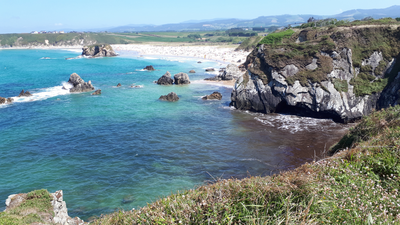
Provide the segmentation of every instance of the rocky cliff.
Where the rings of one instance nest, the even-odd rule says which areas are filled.
[[[280,33],[271,34],[264,38],[248,57],[244,65],[248,71],[237,80],[231,96],[231,105],[238,109],[267,113],[278,112],[294,113],[314,117],[331,118],[338,122],[348,122],[358,119],[376,109],[377,105],[383,105],[383,96],[392,96],[391,92],[397,92],[399,88],[384,88],[387,86],[391,86],[400,70],[400,29],[398,25],[381,26],[344,27],[297,30],[287,30]],[[389,99],[392,105],[397,100]]]

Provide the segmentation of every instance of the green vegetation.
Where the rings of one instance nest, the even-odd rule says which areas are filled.
[[[400,23],[400,17],[398,17],[394,19],[396,19],[396,21],[399,21]]]
[[[370,74],[366,73],[359,73],[356,78],[351,79],[349,83],[354,86],[354,93],[356,96],[360,96],[369,95],[373,93],[376,93],[381,92],[388,83],[388,78],[383,78],[385,79],[377,78],[376,80],[376,77]]]
[[[292,36],[294,32],[293,30],[289,29],[283,31],[269,34],[261,40],[259,44],[280,44],[284,38],[288,38]]]
[[[350,148],[322,161],[316,163],[306,164],[294,170],[271,176],[263,177],[252,177],[239,180],[235,179],[219,180],[213,184],[182,192],[163,198],[141,209],[125,212],[120,211],[94,220],[92,224],[170,224],[174,223],[191,224],[379,224],[400,223],[399,205],[400,173],[399,155],[400,141],[400,106],[377,112],[363,119],[361,123],[350,131],[339,143],[347,142],[336,149]],[[357,137],[348,141],[344,141],[348,136]]]
[[[345,20],[329,19],[317,20],[310,22],[302,24],[299,28],[304,29],[304,28],[313,27],[332,27],[330,28],[339,27],[349,27],[353,26],[370,25],[386,25],[395,23],[399,21],[400,21],[400,19],[386,18],[378,19],[376,20],[371,17],[367,17],[361,20],[357,20],[351,21]]]
[[[334,84],[334,88],[339,92],[348,92],[348,84],[346,80],[337,79],[333,79],[332,83]]]
[[[245,37],[258,36],[258,33],[254,32],[229,32],[228,35],[231,36]]]
[[[250,51],[255,48],[260,41],[263,37],[261,36],[252,36],[254,37],[250,37],[243,41],[236,50],[241,50]]]
[[[52,198],[48,191],[43,189],[41,190],[37,190],[30,192],[26,195],[26,200],[19,205],[8,210],[0,213],[0,224],[23,225],[33,223],[41,223],[45,222],[46,218],[50,216],[54,216],[53,208],[51,204]]]

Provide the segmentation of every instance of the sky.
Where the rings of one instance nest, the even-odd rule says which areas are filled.
[[[107,28],[133,24],[152,24],[159,25],[169,23],[178,23],[190,20],[201,20],[219,18],[253,19],[262,16],[289,14],[335,15],[347,10],[356,9],[370,9],[385,8],[395,5],[400,5],[399,0],[382,0],[378,1],[364,0],[337,0],[333,1],[311,0],[257,0],[247,1],[231,0],[227,1],[213,0],[130,0],[70,0],[66,1],[54,0],[0,0],[0,33],[16,33],[29,32],[35,30],[58,30]]]

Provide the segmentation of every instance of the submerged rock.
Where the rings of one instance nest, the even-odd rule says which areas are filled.
[[[153,71],[155,70],[153,66],[151,65],[147,66],[144,68],[144,70]]]
[[[84,46],[82,49],[82,54],[83,56],[94,57],[108,57],[117,56],[118,54],[114,52],[114,51],[110,45],[106,44],[101,44],[103,45],[98,45]]]
[[[184,73],[180,72],[182,73],[175,74],[174,77],[174,83],[178,85],[185,84],[190,84],[190,82],[188,74]]]
[[[28,91],[24,92],[24,90],[22,90],[18,96],[19,97],[29,97],[33,95]]]
[[[74,73],[72,75],[71,73],[68,83],[70,83],[73,87],[69,89],[71,93],[78,92],[86,92],[94,90],[94,88],[90,81],[86,82],[78,75],[79,74]]]
[[[172,85],[174,81],[171,77],[171,74],[167,71],[163,76],[158,79],[157,84],[162,85]]]
[[[100,95],[101,93],[101,89],[96,90],[94,93],[90,94],[92,95]]]
[[[204,100],[221,100],[222,98],[222,94],[218,92],[214,92],[210,95],[207,95],[202,98]]]
[[[179,98],[175,92],[173,92],[169,93],[170,94],[160,96],[159,100],[167,101],[172,102],[178,101],[179,99]]]

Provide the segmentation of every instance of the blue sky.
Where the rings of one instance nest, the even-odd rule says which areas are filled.
[[[246,1],[232,0],[228,1],[210,0],[149,0],[145,1],[129,0],[115,0],[111,1],[99,0],[70,0],[66,1],[52,0],[0,0],[0,33],[19,32],[29,32],[33,30],[52,30],[102,28],[120,26],[130,24],[154,24],[177,23],[189,20],[198,20],[218,18],[228,18],[251,19],[261,16],[288,14],[302,14],[333,15],[347,10],[360,9],[386,8],[394,5],[400,5],[399,0],[382,0],[378,1],[364,0],[338,0],[332,1],[310,0],[272,0],[260,0]]]

